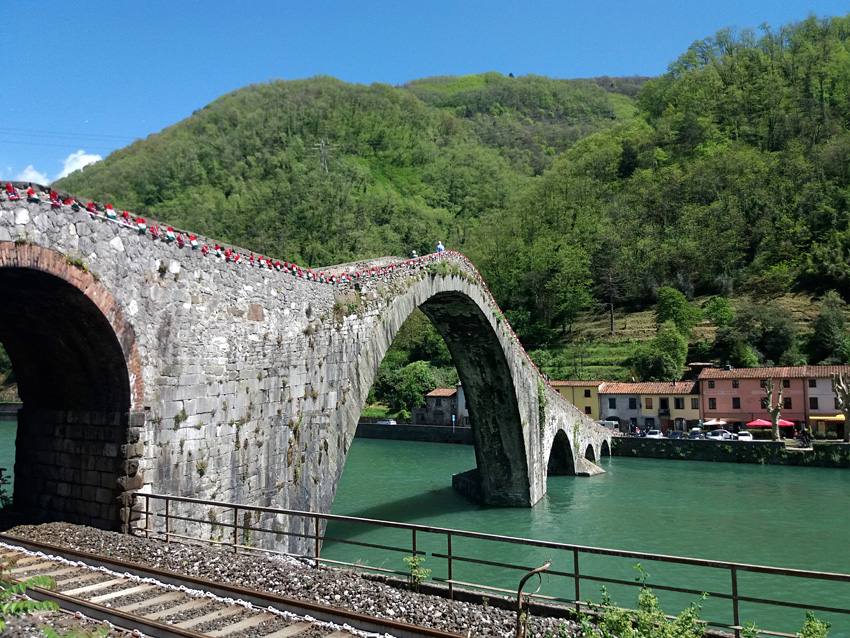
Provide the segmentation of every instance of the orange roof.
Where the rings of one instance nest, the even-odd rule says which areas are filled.
[[[550,380],[550,384],[554,387],[598,387],[605,382],[594,380],[583,381],[579,380]]]
[[[431,392],[426,395],[426,397],[450,397],[455,395],[457,391],[456,388],[437,388]]]
[[[828,378],[832,374],[850,374],[850,366],[846,365],[807,365],[805,366],[776,367],[736,368],[727,369],[717,368],[708,368],[701,371],[698,379],[730,379],[753,378],[757,379],[780,378]]]
[[[696,393],[697,381],[681,381],[676,383],[668,382],[640,382],[636,383],[620,382],[606,382],[599,391],[600,394],[655,394],[659,395],[688,394]]]

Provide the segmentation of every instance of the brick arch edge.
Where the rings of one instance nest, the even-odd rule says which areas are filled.
[[[119,303],[109,291],[91,272],[70,261],[69,257],[59,252],[33,244],[16,242],[0,242],[0,268],[17,268],[32,269],[57,277],[78,290],[97,307],[111,327],[123,353],[129,380],[129,409],[126,420],[126,433],[121,447],[122,467],[118,477],[120,522],[121,530],[126,532],[135,520],[140,518],[140,512],[133,512],[134,494],[145,484],[139,467],[143,452],[143,445],[140,440],[146,417],[143,407],[144,388],[142,370],[134,328],[127,319]]]

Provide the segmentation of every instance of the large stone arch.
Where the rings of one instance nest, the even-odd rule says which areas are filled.
[[[0,336],[15,369],[23,406],[19,414],[16,449],[14,507],[43,520],[62,520],[118,530],[129,518],[129,494],[141,485],[137,472],[141,449],[133,432],[144,422],[140,410],[143,390],[134,332],[110,292],[81,264],[51,250],[22,242],[0,242]]]
[[[492,312],[481,299],[474,297],[469,280],[462,277],[436,277],[427,274],[411,283],[401,295],[393,299],[383,320],[377,323],[377,334],[365,344],[363,355],[358,360],[358,372],[352,376],[360,380],[356,413],[358,417],[377,373],[378,367],[401,326],[413,310],[419,307],[432,322],[447,344],[463,385],[474,438],[477,469],[476,479],[479,501],[490,505],[531,506],[541,496],[532,489],[518,393],[502,336],[494,328]],[[353,439],[356,417],[347,426],[347,441]],[[343,456],[347,451],[347,445],[343,445]]]

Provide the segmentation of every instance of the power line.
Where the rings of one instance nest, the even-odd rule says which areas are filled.
[[[63,137],[84,138],[91,139],[131,141],[136,138],[125,135],[95,134],[91,133],[68,133],[45,131],[35,130],[17,129],[5,127],[0,127],[0,134],[7,134],[36,137]]]
[[[27,146],[36,146],[49,147],[68,148],[72,147],[77,148],[81,146],[85,146],[87,150],[91,150],[108,152],[116,149],[114,146],[107,146],[95,145],[93,148],[90,144],[82,143],[75,143],[70,141],[66,143],[59,143],[37,142],[17,140],[12,140],[0,138],[0,142],[10,145]],[[100,143],[105,144],[105,142]]]

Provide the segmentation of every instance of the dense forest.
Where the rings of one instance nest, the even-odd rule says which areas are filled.
[[[690,354],[745,365],[849,360],[845,324],[840,324],[837,344],[813,346],[813,333],[766,345],[789,317],[769,302],[783,294],[804,292],[825,301],[817,307],[843,319],[850,283],[850,15],[749,30],[725,30],[691,45],[660,77],[569,80],[495,74],[419,79],[401,87],[352,85],[327,77],[250,86],[224,96],[184,120],[58,182],[57,187],[310,267],[381,255],[431,252],[438,239],[475,262],[528,348],[549,348],[565,338],[585,312],[613,303],[617,308],[652,309],[675,291],[713,328],[709,341],[660,312],[655,339],[690,347]],[[667,378],[681,367],[658,362],[642,346],[630,354],[629,365],[645,378]],[[754,301],[723,318],[716,309],[741,294]],[[693,298],[717,298],[711,308],[698,309]]]

